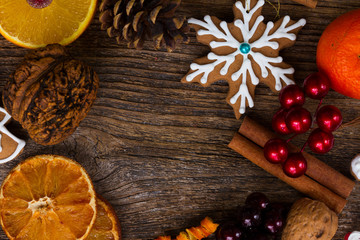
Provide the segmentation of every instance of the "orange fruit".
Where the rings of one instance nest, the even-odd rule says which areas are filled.
[[[96,8],[97,0],[8,0],[0,0],[0,32],[6,39],[19,46],[29,48],[39,48],[54,43],[65,45],[69,44],[78,38],[85,30],[90,23],[94,15]]]
[[[89,233],[96,219],[96,195],[91,180],[83,168],[77,163],[65,157],[49,155],[41,155],[32,157],[21,163],[12,170],[6,178],[3,183],[0,190],[0,222],[5,233],[10,239],[19,240],[74,240],[85,239]]]
[[[331,83],[331,88],[340,93],[346,96],[358,99],[360,99],[360,8],[349,12],[337,18],[326,28],[321,37],[317,49],[317,57],[316,57],[318,69],[327,75]]]
[[[102,197],[98,196],[97,199],[97,214],[95,222],[86,240],[121,240],[121,230],[119,221],[115,213],[110,204],[103,199]]]

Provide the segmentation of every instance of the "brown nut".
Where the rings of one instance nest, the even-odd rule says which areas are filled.
[[[282,234],[282,240],[331,240],[335,234],[338,227],[338,219],[337,215],[324,204],[324,203],[306,198],[302,198],[294,203],[288,215],[287,222]]]
[[[60,142],[73,133],[90,109],[96,97],[99,81],[97,74],[88,66],[82,62],[71,57],[63,46],[55,44],[31,52],[25,56],[24,60],[18,67],[5,86],[3,94],[3,100],[4,106],[8,113],[26,129],[33,140],[38,143],[44,145],[52,145]]]

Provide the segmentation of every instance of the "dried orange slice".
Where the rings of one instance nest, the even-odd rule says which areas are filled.
[[[11,239],[20,240],[74,240],[85,239],[89,233],[96,219],[96,195],[91,180],[83,168],[77,163],[65,157],[49,155],[41,155],[32,157],[21,163],[12,170],[6,178],[3,183],[0,190],[0,222],[6,235]]]
[[[95,222],[91,231],[86,240],[121,240],[121,230],[119,221],[114,211],[109,203],[100,196],[98,196],[97,201],[97,216]]]
[[[0,0],[0,32],[6,39],[19,46],[30,48],[37,48],[45,46],[52,43],[58,43],[64,45],[70,44],[82,34],[90,23],[94,15],[96,8],[97,0],[15,0]]]

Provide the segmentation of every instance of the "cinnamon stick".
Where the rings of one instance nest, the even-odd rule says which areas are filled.
[[[335,193],[346,199],[350,194],[355,186],[355,182],[349,179],[343,175],[320,160],[309,154],[303,151],[303,154],[308,164],[308,168],[306,172],[306,175],[323,185]],[[245,117],[241,126],[238,132],[263,148],[267,141],[278,136],[277,134],[269,130],[248,117]],[[300,149],[292,144],[290,143],[288,144],[290,152],[298,152]]]
[[[347,202],[346,200],[313,180],[306,176],[305,175],[298,178],[292,178],[288,177],[284,174],[280,165],[272,164],[267,161],[264,156],[262,148],[252,142],[244,137],[237,133],[236,133],[234,137],[228,146],[251,161],[265,170],[293,187],[299,191],[315,199],[319,200],[323,202],[331,209],[337,213],[341,212],[345,206]]]
[[[298,3],[299,3],[311,8],[316,8],[316,7],[318,0],[292,0],[294,1]]]

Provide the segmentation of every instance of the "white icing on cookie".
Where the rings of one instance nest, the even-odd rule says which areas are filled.
[[[251,20],[256,12],[265,4],[264,0],[258,0],[254,7],[249,10],[252,1],[257,0],[247,0],[244,4],[239,1],[235,3],[236,8],[241,12],[243,19],[235,19],[234,24],[242,32],[243,41],[241,42],[236,39],[229,30],[228,23],[222,21],[219,27],[215,24],[210,16],[205,16],[203,21],[192,18],[187,21],[191,24],[195,24],[203,28],[197,31],[198,36],[209,35],[213,36],[217,39],[209,43],[211,49],[223,47],[228,47],[235,50],[226,55],[218,55],[212,52],[208,54],[208,59],[213,61],[206,64],[191,63],[190,68],[194,71],[189,74],[185,78],[187,82],[193,81],[196,77],[201,76],[200,81],[203,84],[208,84],[210,74],[220,64],[226,63],[220,70],[220,75],[225,76],[229,73],[232,81],[241,81],[238,92],[230,98],[230,102],[233,106],[240,98],[240,106],[239,111],[242,115],[245,111],[247,101],[249,106],[253,108],[254,102],[247,86],[249,80],[254,85],[258,85],[260,76],[256,76],[253,67],[255,63],[261,68],[261,78],[267,78],[271,74],[275,80],[275,89],[279,91],[282,87],[282,81],[287,85],[295,83],[286,75],[295,73],[292,67],[286,68],[282,68],[273,65],[283,62],[282,57],[268,57],[260,50],[266,46],[278,51],[279,45],[276,39],[286,38],[292,41],[296,40],[296,35],[289,32],[305,25],[306,21],[302,19],[295,23],[288,26],[290,20],[290,16],[285,16],[279,27],[270,34],[274,26],[274,22],[268,22],[264,31],[261,37],[251,42],[250,41],[264,19],[261,15],[256,17],[254,24],[250,25]],[[241,44],[247,45],[250,49],[245,52],[240,49]],[[232,69],[239,68],[234,72],[229,72],[230,67]],[[242,58],[235,57],[242,54]],[[250,80],[246,78],[250,75]]]
[[[275,39],[286,38],[292,41],[296,40],[296,35],[290,32],[295,29],[305,25],[306,23],[305,19],[301,19],[297,22],[287,27],[285,26],[290,22],[290,18],[289,16],[285,16],[279,28],[273,33],[269,35],[269,33],[274,26],[274,22],[268,22],[266,28],[262,37],[257,40],[253,43],[252,42],[252,47],[257,48],[267,47],[271,47],[273,49],[278,49],[279,45],[277,42],[273,42],[271,41]]]
[[[14,159],[21,151],[24,147],[25,145],[25,141],[18,138],[8,131],[5,125],[11,118],[11,116],[7,113],[5,109],[0,107],[0,112],[4,113],[6,115],[0,123],[0,132],[7,135],[8,136],[18,144],[16,149],[9,157],[2,159],[0,159],[0,164],[5,163]],[[1,146],[2,146],[1,142],[2,138],[2,135],[0,135],[0,153],[3,150]]]
[[[356,231],[353,232],[349,235],[348,240],[360,240],[360,232]]]
[[[360,180],[360,154],[358,155],[352,160],[351,165],[351,169],[352,173],[356,176],[357,180]]]

